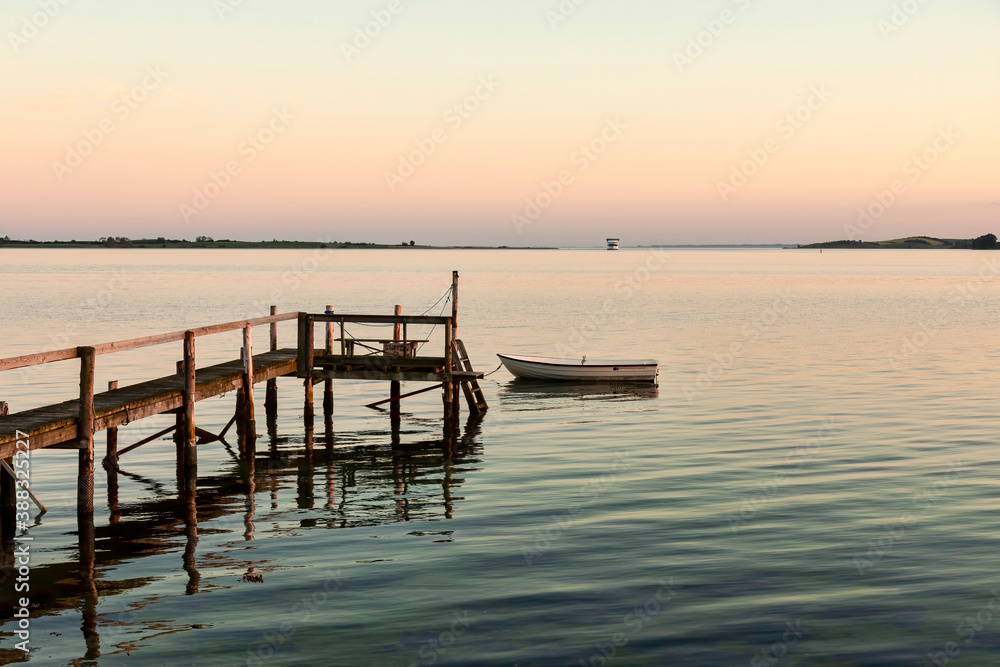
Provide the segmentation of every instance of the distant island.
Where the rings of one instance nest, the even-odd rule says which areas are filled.
[[[397,245],[362,242],[320,241],[290,241],[273,239],[272,241],[248,241],[225,239],[216,240],[206,236],[197,236],[193,242],[186,239],[169,239],[164,237],[132,239],[127,237],[101,237],[97,240],[43,241],[12,239],[8,236],[0,237],[0,248],[200,248],[285,249],[470,249],[549,250],[558,249],[553,247],[459,246],[420,245],[411,240]]]
[[[875,242],[844,240],[798,246],[799,249],[865,249],[869,248],[880,249],[963,249],[986,250],[1000,249],[996,235],[987,234],[974,239],[943,239],[926,236],[916,236],[884,241]]]

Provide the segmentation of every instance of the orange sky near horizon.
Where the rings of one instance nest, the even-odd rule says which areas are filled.
[[[182,0],[168,8],[111,1],[98,8],[68,3],[28,40],[37,3],[15,0],[0,11],[7,51],[0,62],[10,92],[0,102],[5,131],[0,235],[29,238],[93,238],[110,234],[355,240],[538,245],[598,245],[608,233],[635,243],[801,243],[845,237],[845,227],[895,184],[901,193],[865,234],[867,240],[913,234],[965,237],[1000,230],[995,160],[1000,138],[995,116],[1000,104],[1000,46],[995,39],[1000,13],[995,3],[974,0],[957,6],[929,3],[895,27],[892,2],[843,2],[836,7],[806,8],[792,2],[636,3],[628,11],[594,0],[554,24],[558,2],[516,1],[505,6],[425,0],[420,3],[360,2],[332,7],[310,0],[291,10],[272,2],[245,4],[219,17],[209,4]],[[355,52],[365,26],[377,35]]]

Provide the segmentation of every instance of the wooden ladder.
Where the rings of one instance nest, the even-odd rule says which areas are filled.
[[[476,377],[469,378],[471,379],[461,381],[461,385],[465,394],[466,399],[470,409],[474,414],[479,415],[487,410],[488,406],[481,388]],[[475,373],[463,341],[456,339],[454,343],[453,353],[454,353],[456,366],[462,371],[469,373]]]

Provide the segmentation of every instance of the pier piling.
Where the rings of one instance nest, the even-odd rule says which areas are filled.
[[[107,429],[106,438],[106,455],[104,463],[105,467],[110,471],[117,469],[118,463],[118,426],[112,426]],[[119,389],[119,382],[115,380],[108,382],[108,390],[113,391]]]
[[[251,328],[248,324],[243,331],[243,347],[241,351],[244,366],[243,370],[242,391],[244,398],[243,418],[245,423],[246,436],[249,441],[253,441],[256,437],[255,412],[253,382],[254,373],[253,368],[252,335]]]
[[[195,339],[193,331],[186,331],[184,335],[184,356],[183,431],[180,438],[183,445],[183,474],[186,491],[193,495],[196,487],[197,477],[197,454],[195,412],[196,392],[196,374]]]
[[[118,490],[118,427],[108,427],[106,435],[107,439],[106,454],[103,465],[107,472],[107,492],[110,515],[110,524],[118,523],[119,517]],[[108,382],[108,391],[117,390],[120,383],[116,380]]]
[[[265,407],[266,418],[269,428],[272,421],[276,421],[277,411],[277,379],[273,378],[268,380],[266,384]],[[270,351],[273,352],[277,351],[277,322],[273,320],[270,324]],[[272,317],[277,316],[277,306],[271,305],[270,312]]]
[[[77,502],[78,522],[82,524],[84,520],[89,520],[92,525],[93,519],[94,472],[94,400],[96,356],[94,347],[80,347],[77,352],[80,359],[80,400],[77,433],[77,445],[79,449],[78,482]]]
[[[392,427],[394,432],[398,433],[400,425],[400,407],[401,385],[399,381],[394,380],[390,382],[390,412]],[[401,341],[401,323],[397,321],[394,325],[393,341]],[[395,305],[394,314],[398,317],[402,315],[402,305]],[[404,347],[403,354],[407,353]]]
[[[16,533],[16,482],[14,477],[5,470],[0,470],[0,538],[5,543],[11,541]],[[8,466],[12,466],[14,462],[14,457],[4,460]]]
[[[325,421],[332,419],[334,408],[333,385],[333,379],[328,378],[324,380],[324,388],[323,405]],[[324,350],[327,355],[333,355],[333,341],[334,335],[333,322],[326,322],[325,333],[325,343]],[[326,305],[326,312],[333,312],[333,305]]]

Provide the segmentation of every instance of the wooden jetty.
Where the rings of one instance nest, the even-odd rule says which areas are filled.
[[[460,385],[472,415],[481,415],[488,407],[477,381],[484,375],[473,370],[464,346],[457,338],[458,272],[452,272],[451,315],[427,316],[402,315],[398,306],[394,315],[335,314],[329,305],[324,313],[277,313],[273,305],[269,316],[123,341],[67,349],[0,360],[0,372],[79,358],[80,398],[10,414],[16,399],[0,404],[0,458],[7,464],[0,473],[0,529],[5,542],[13,537],[16,528],[14,460],[19,451],[52,448],[79,450],[77,509],[82,560],[93,554],[94,461],[96,432],[107,431],[107,448],[103,463],[115,488],[119,457],[172,432],[176,443],[178,485],[194,507],[197,490],[197,446],[220,440],[235,422],[237,426],[241,458],[252,463],[256,435],[254,385],[266,382],[265,408],[269,424],[277,417],[277,377],[295,377],[303,379],[305,428],[310,435],[314,419],[314,384],[324,384],[323,410],[328,423],[333,417],[333,381],[341,379],[390,381],[391,397],[369,407],[390,403],[390,414],[398,430],[399,400],[436,388],[442,389],[445,441],[453,440],[458,432]],[[111,382],[107,391],[95,391],[95,369],[98,356],[182,341],[183,360],[178,362],[177,374],[126,386]],[[243,341],[239,359],[201,368],[196,367],[196,339],[242,329]],[[195,417],[196,402],[236,390],[236,413],[218,435],[197,427]],[[162,413],[175,414],[175,425],[130,446],[118,448],[117,427]],[[437,355],[423,355],[408,332],[412,325],[442,326],[444,342]],[[353,338],[344,326],[353,323],[394,325],[393,338],[373,340]],[[278,349],[277,324],[294,320],[298,326],[297,348]],[[269,326],[269,350],[260,354],[253,353],[253,328]],[[400,381],[430,382],[432,386],[401,396],[399,392]],[[322,335],[324,346],[316,348],[317,335]]]

